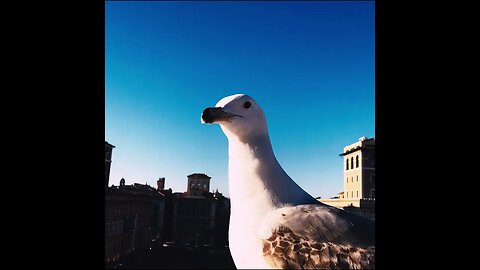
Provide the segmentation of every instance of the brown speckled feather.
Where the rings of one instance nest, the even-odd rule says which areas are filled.
[[[264,240],[263,253],[267,261],[273,268],[304,269],[370,269],[375,268],[375,247],[373,246],[366,248],[354,247],[347,244],[340,244],[329,242],[319,242],[309,238],[295,234],[289,228],[281,226],[274,232],[270,238]]]

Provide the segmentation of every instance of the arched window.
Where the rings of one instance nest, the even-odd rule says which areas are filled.
[[[350,160],[346,159],[346,170],[350,169],[349,168],[349,161]]]
[[[358,169],[359,165],[359,157],[357,154],[356,159],[356,166]]]
[[[354,166],[354,160],[352,155],[351,160],[351,167],[353,170]]]

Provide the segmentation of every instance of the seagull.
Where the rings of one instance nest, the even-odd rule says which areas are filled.
[[[228,140],[228,175],[231,210],[229,230],[229,246],[235,266],[239,269],[249,268],[260,269],[276,268],[285,269],[358,269],[375,268],[375,230],[374,221],[322,203],[310,195],[289,177],[275,157],[268,133],[266,117],[258,103],[247,94],[236,94],[222,98],[215,106],[204,109],[201,116],[201,123],[219,124]]]

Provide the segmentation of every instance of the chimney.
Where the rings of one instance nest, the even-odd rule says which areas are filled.
[[[157,190],[160,191],[164,190],[165,181],[165,177],[160,177],[157,181]]]

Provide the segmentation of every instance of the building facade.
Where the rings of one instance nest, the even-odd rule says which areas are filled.
[[[208,193],[209,192],[210,184],[210,179],[212,178],[205,174],[201,173],[193,173],[195,174],[188,175],[187,178],[188,179],[187,184],[187,189],[186,196],[191,197],[203,197],[204,193]]]
[[[164,214],[165,202],[165,196],[154,188],[146,185],[136,183],[132,185],[125,185],[124,179],[122,179],[119,186],[114,186],[108,187],[105,196],[105,263],[115,262],[136,250],[145,250],[153,239],[161,241],[163,233]]]
[[[111,165],[112,159],[112,154],[113,148],[115,148],[116,147],[112,145],[106,141],[105,142],[105,188],[106,190],[109,184],[109,178]]]
[[[173,237],[173,241],[177,243],[189,243],[213,245],[215,225],[216,205],[216,201],[212,198],[203,198],[197,196],[193,197],[176,197],[174,203]]]
[[[365,137],[361,137],[359,141],[345,147],[343,153],[339,154],[344,157],[344,198],[346,199],[375,198],[375,138],[369,139]]]
[[[165,186],[165,177],[160,177],[157,181],[157,190],[160,191],[164,190]]]
[[[165,204],[165,196],[154,188],[149,186],[136,183],[132,185],[125,185],[125,179],[121,179],[118,186],[113,185],[109,187],[109,180],[110,168],[112,160],[112,150],[114,146],[105,141],[105,236],[105,262],[107,265],[123,258],[136,250],[146,249],[152,240],[161,240],[163,235],[164,214]]]
[[[358,141],[345,147],[340,155],[343,157],[344,173],[343,184],[344,190],[331,199],[320,199],[319,201],[326,204],[360,214],[374,219],[375,211],[375,138],[360,137]]]
[[[201,246],[205,245],[214,246],[223,246],[228,245],[228,228],[230,213],[230,200],[217,191],[214,193],[208,191],[211,177],[202,173],[195,173],[187,176],[187,192],[174,192],[170,189],[164,189],[165,184],[164,179],[160,178],[157,182],[158,190],[164,194],[166,199],[165,204],[164,241],[174,242],[180,245],[189,244],[195,246]]]

